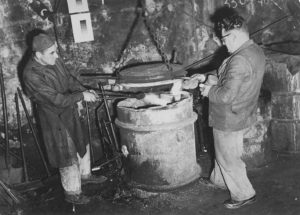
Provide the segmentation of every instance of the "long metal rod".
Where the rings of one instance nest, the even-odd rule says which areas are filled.
[[[119,151],[119,147],[117,139],[113,125],[109,110],[106,97],[105,92],[103,87],[100,82],[99,85],[99,86],[101,90],[103,100],[107,116],[109,123],[109,124],[113,138],[114,143],[117,151]]]
[[[16,111],[17,116],[18,132],[20,145],[22,160],[23,169],[25,182],[28,182],[28,175],[27,164],[25,154],[24,148],[22,135],[21,120],[19,106],[19,102],[18,95],[19,94],[15,93],[15,97]]]
[[[17,87],[18,94],[20,98],[24,111],[26,115],[27,120],[31,130],[34,140],[40,156],[42,160],[42,162],[48,177],[52,176],[51,175],[46,162],[45,158],[38,142],[38,139],[32,123],[27,109],[23,98],[21,90],[18,88]]]
[[[96,77],[100,79],[117,79],[117,77],[110,75],[106,75],[102,73],[83,73],[79,75],[82,77]]]
[[[107,137],[109,141],[110,146],[111,145],[113,153],[115,153],[116,152],[114,143],[111,136],[107,126],[107,123],[103,120],[102,119],[102,124],[105,130]]]
[[[85,101],[86,113],[87,119],[88,135],[88,139],[90,151],[90,153],[92,164],[94,163],[94,153],[92,145],[92,141],[90,140],[92,140],[91,133],[90,118],[89,111],[88,103],[86,102]]]
[[[15,204],[19,204],[22,202],[18,199],[19,198],[15,196],[13,192],[12,192],[10,188],[8,188],[0,179],[0,185],[3,189],[13,201]]]
[[[93,168],[92,167],[92,171],[96,171],[99,170],[104,166],[120,158],[121,155],[117,155],[111,159],[106,161],[99,165]]]
[[[111,136],[108,129],[107,124],[104,120],[102,122],[108,137],[111,145],[112,145],[113,155],[115,156],[119,154],[117,150],[116,152],[116,148],[114,148],[114,144],[113,144]],[[122,166],[122,162],[121,159],[116,159],[116,162],[119,168]],[[111,124],[109,121],[108,124],[110,124],[111,126]]]
[[[101,124],[100,113],[99,115],[99,110],[103,107],[104,103],[102,102],[96,109],[96,117],[99,131],[100,139],[102,146],[102,150],[105,156],[106,160],[108,160],[108,155],[106,149],[106,142],[104,137],[103,128]]]
[[[2,64],[0,64],[0,76],[1,94],[2,100],[3,118],[4,123],[5,137],[5,157],[6,167],[9,168],[9,143],[8,126],[8,119],[7,110],[6,97],[5,92],[4,79],[3,75]]]
[[[132,93],[119,92],[109,91],[105,91],[105,95],[103,95],[103,92],[102,91],[98,92],[100,90],[95,90],[98,95],[103,97],[104,96],[108,101],[111,97],[111,99],[128,98],[134,98],[141,99],[145,97],[145,93],[140,92],[136,93],[130,92]]]
[[[291,16],[289,15],[285,15],[287,16],[284,16],[273,22],[268,24],[268,25],[265,26],[251,33],[250,34],[251,37],[255,36],[255,34],[256,34],[270,27],[270,26],[280,22],[289,17]]]

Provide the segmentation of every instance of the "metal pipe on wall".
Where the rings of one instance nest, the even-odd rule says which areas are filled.
[[[5,158],[6,166],[8,169],[9,165],[9,143],[8,126],[8,119],[7,110],[6,97],[5,92],[4,79],[3,75],[2,64],[0,64],[0,76],[1,94],[2,100],[3,118],[4,123],[5,137]]]

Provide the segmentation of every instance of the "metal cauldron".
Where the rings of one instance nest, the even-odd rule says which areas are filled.
[[[186,92],[182,92],[180,101],[172,102],[165,106],[152,106],[154,107],[144,106],[135,99],[127,99],[118,103],[116,124],[119,128],[121,144],[127,148],[129,154],[125,162],[126,175],[128,176],[130,183],[133,187],[148,190],[167,190],[177,188],[193,181],[199,177],[201,172],[201,168],[196,161],[195,138],[194,131],[194,123],[198,116],[193,111],[192,103],[193,103],[192,95]]]

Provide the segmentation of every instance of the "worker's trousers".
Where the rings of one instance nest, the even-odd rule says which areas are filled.
[[[213,170],[210,176],[210,180],[216,185],[220,187],[227,187],[230,192],[231,199],[239,201],[248,199],[255,195],[255,191],[253,187],[248,178],[246,170],[246,166],[244,162],[241,158],[243,151],[243,138],[245,130],[238,131],[232,132],[213,129],[214,140],[215,154],[215,165]]]
[[[90,177],[91,173],[90,149],[89,144],[88,143],[86,149],[86,154],[81,158],[77,152],[77,158],[71,166],[63,167],[64,168],[59,168],[59,171],[61,176],[61,180],[62,186],[66,194],[72,195],[75,194],[79,194],[82,192],[81,187],[81,179]],[[73,143],[68,134],[68,144],[73,144]]]

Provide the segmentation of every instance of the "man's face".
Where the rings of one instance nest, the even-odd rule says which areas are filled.
[[[42,65],[55,65],[56,59],[58,58],[57,49],[57,45],[55,44],[50,47],[42,52],[37,52],[36,55],[39,61]]]
[[[224,45],[226,46],[229,53],[233,53],[235,50],[235,39],[236,35],[235,35],[234,31],[230,30],[231,31],[225,31],[223,28],[222,31],[222,35],[221,40],[223,44]]]

